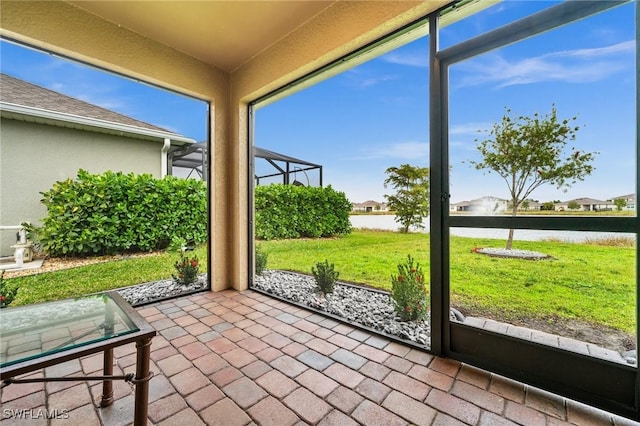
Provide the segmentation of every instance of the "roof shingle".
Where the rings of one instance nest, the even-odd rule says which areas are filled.
[[[132,126],[159,131],[175,133],[162,128],[89,103],[19,79],[0,72],[0,101],[13,104],[67,114]]]

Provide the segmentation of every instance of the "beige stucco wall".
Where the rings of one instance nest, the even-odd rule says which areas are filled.
[[[213,291],[231,287],[242,290],[247,288],[249,271],[247,257],[249,232],[248,223],[248,151],[247,106],[250,101],[412,21],[441,6],[448,1],[338,1],[322,13],[230,74],[226,73],[177,51],[61,2],[17,2],[3,0],[1,4],[0,30],[3,35],[200,98],[211,102],[211,162],[210,166],[211,204],[210,248],[212,257],[209,269]]]
[[[23,221],[39,224],[41,218],[46,216],[46,208],[40,203],[41,193],[50,189],[55,182],[76,177],[78,169],[82,168],[92,173],[101,173],[109,170],[117,172],[149,173],[156,177],[161,178],[161,155],[162,142],[133,139],[98,133],[2,118],[0,122],[0,210],[1,214],[0,225],[17,225]],[[3,231],[0,235],[0,255],[12,255],[10,245],[15,243],[15,232]]]

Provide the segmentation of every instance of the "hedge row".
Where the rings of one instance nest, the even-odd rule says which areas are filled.
[[[37,233],[39,241],[45,251],[54,256],[69,255],[83,256],[121,253],[129,251],[147,251],[166,248],[174,238],[198,243],[205,242],[207,237],[207,204],[206,187],[202,181],[168,176],[162,179],[157,179],[148,174],[139,175],[108,172],[97,176],[80,169],[76,180],[59,181],[48,191],[43,193],[42,201],[49,211]]]
[[[351,233],[351,225],[349,219],[351,205],[344,193],[336,191],[329,186],[323,188],[273,184],[255,187],[255,230],[256,238],[267,240],[284,238],[319,237],[329,237]]]
[[[38,241],[44,251],[53,256],[87,256],[164,249],[174,240],[183,240],[201,243],[207,240],[207,201],[206,186],[202,181],[168,176],[159,180],[147,174],[138,175],[108,172],[97,176],[80,169],[76,179],[58,182],[48,191],[43,193],[42,201],[48,211],[41,228],[36,229]],[[351,232],[349,217],[351,206],[344,193],[335,191],[331,187],[319,188],[288,185],[258,186],[255,191],[255,210],[256,238],[265,239],[338,236]]]

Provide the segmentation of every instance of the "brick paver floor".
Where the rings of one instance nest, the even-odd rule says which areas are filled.
[[[158,336],[153,338],[148,420],[151,425],[244,425],[253,424],[282,426],[307,424],[332,425],[633,425],[637,423],[451,360],[443,359],[252,291],[230,291],[195,294],[138,308],[138,312],[158,330]],[[10,385],[1,390],[2,424],[49,425],[65,424],[114,426],[131,424],[133,417],[133,388],[122,382],[114,382],[115,401],[110,407],[98,408],[101,382],[51,382]],[[48,368],[30,375],[55,377],[100,373],[102,360],[100,354]],[[134,344],[116,348],[114,374],[135,372],[135,349]],[[16,419],[19,412],[30,419]]]

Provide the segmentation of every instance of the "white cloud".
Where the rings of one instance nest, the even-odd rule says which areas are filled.
[[[374,75],[368,72],[364,71],[360,69],[352,69],[345,72],[344,75],[346,78],[347,83],[350,87],[359,88],[359,89],[364,88],[372,87],[384,82],[397,80],[397,76],[390,74],[378,75]]]
[[[501,87],[550,81],[576,83],[593,82],[607,78],[626,68],[632,61],[623,62],[620,58],[632,56],[635,50],[635,42],[631,40],[600,48],[592,48],[561,51],[524,59],[511,61],[497,54],[491,54],[464,64],[459,69],[466,74],[459,80],[458,87],[475,86],[485,84],[491,84]]]
[[[359,81],[359,86],[362,87],[367,87],[379,84],[386,81],[391,81],[396,79],[392,76],[386,75],[388,76],[371,77],[363,79]]]
[[[127,114],[127,105],[126,99],[121,94],[105,92],[104,90],[91,87],[91,85],[77,84],[72,87],[60,82],[53,82],[47,85],[52,90],[83,101],[109,110]]]
[[[599,48],[589,48],[558,52],[547,55],[548,56],[570,56],[590,58],[591,57],[606,57],[620,53],[625,54],[633,54],[635,50],[635,40],[629,40],[627,41]]]
[[[492,128],[492,123],[484,122],[469,122],[450,126],[449,133],[449,142],[451,159],[457,158],[463,154],[465,158],[468,156],[468,152],[477,152],[476,139],[480,140],[487,134],[483,132]]]
[[[470,135],[477,136],[480,131],[491,129],[492,125],[491,123],[475,122],[471,122],[467,123],[458,124],[450,126],[449,133],[451,135]]]
[[[427,51],[422,52],[392,52],[384,55],[380,58],[386,62],[396,64],[424,68],[428,68],[429,64],[429,55]]]
[[[117,77],[107,77],[108,74],[78,63],[43,54],[41,54],[34,58],[27,56],[28,62],[20,65],[20,69],[15,73],[17,77],[49,89],[86,102],[114,111],[129,115],[131,112],[129,95],[123,92],[122,88],[116,81]]]
[[[416,164],[427,164],[429,157],[429,144],[426,142],[408,141],[384,145],[370,146],[364,147],[364,151],[361,155],[354,158],[356,160],[391,159],[406,161]]]

